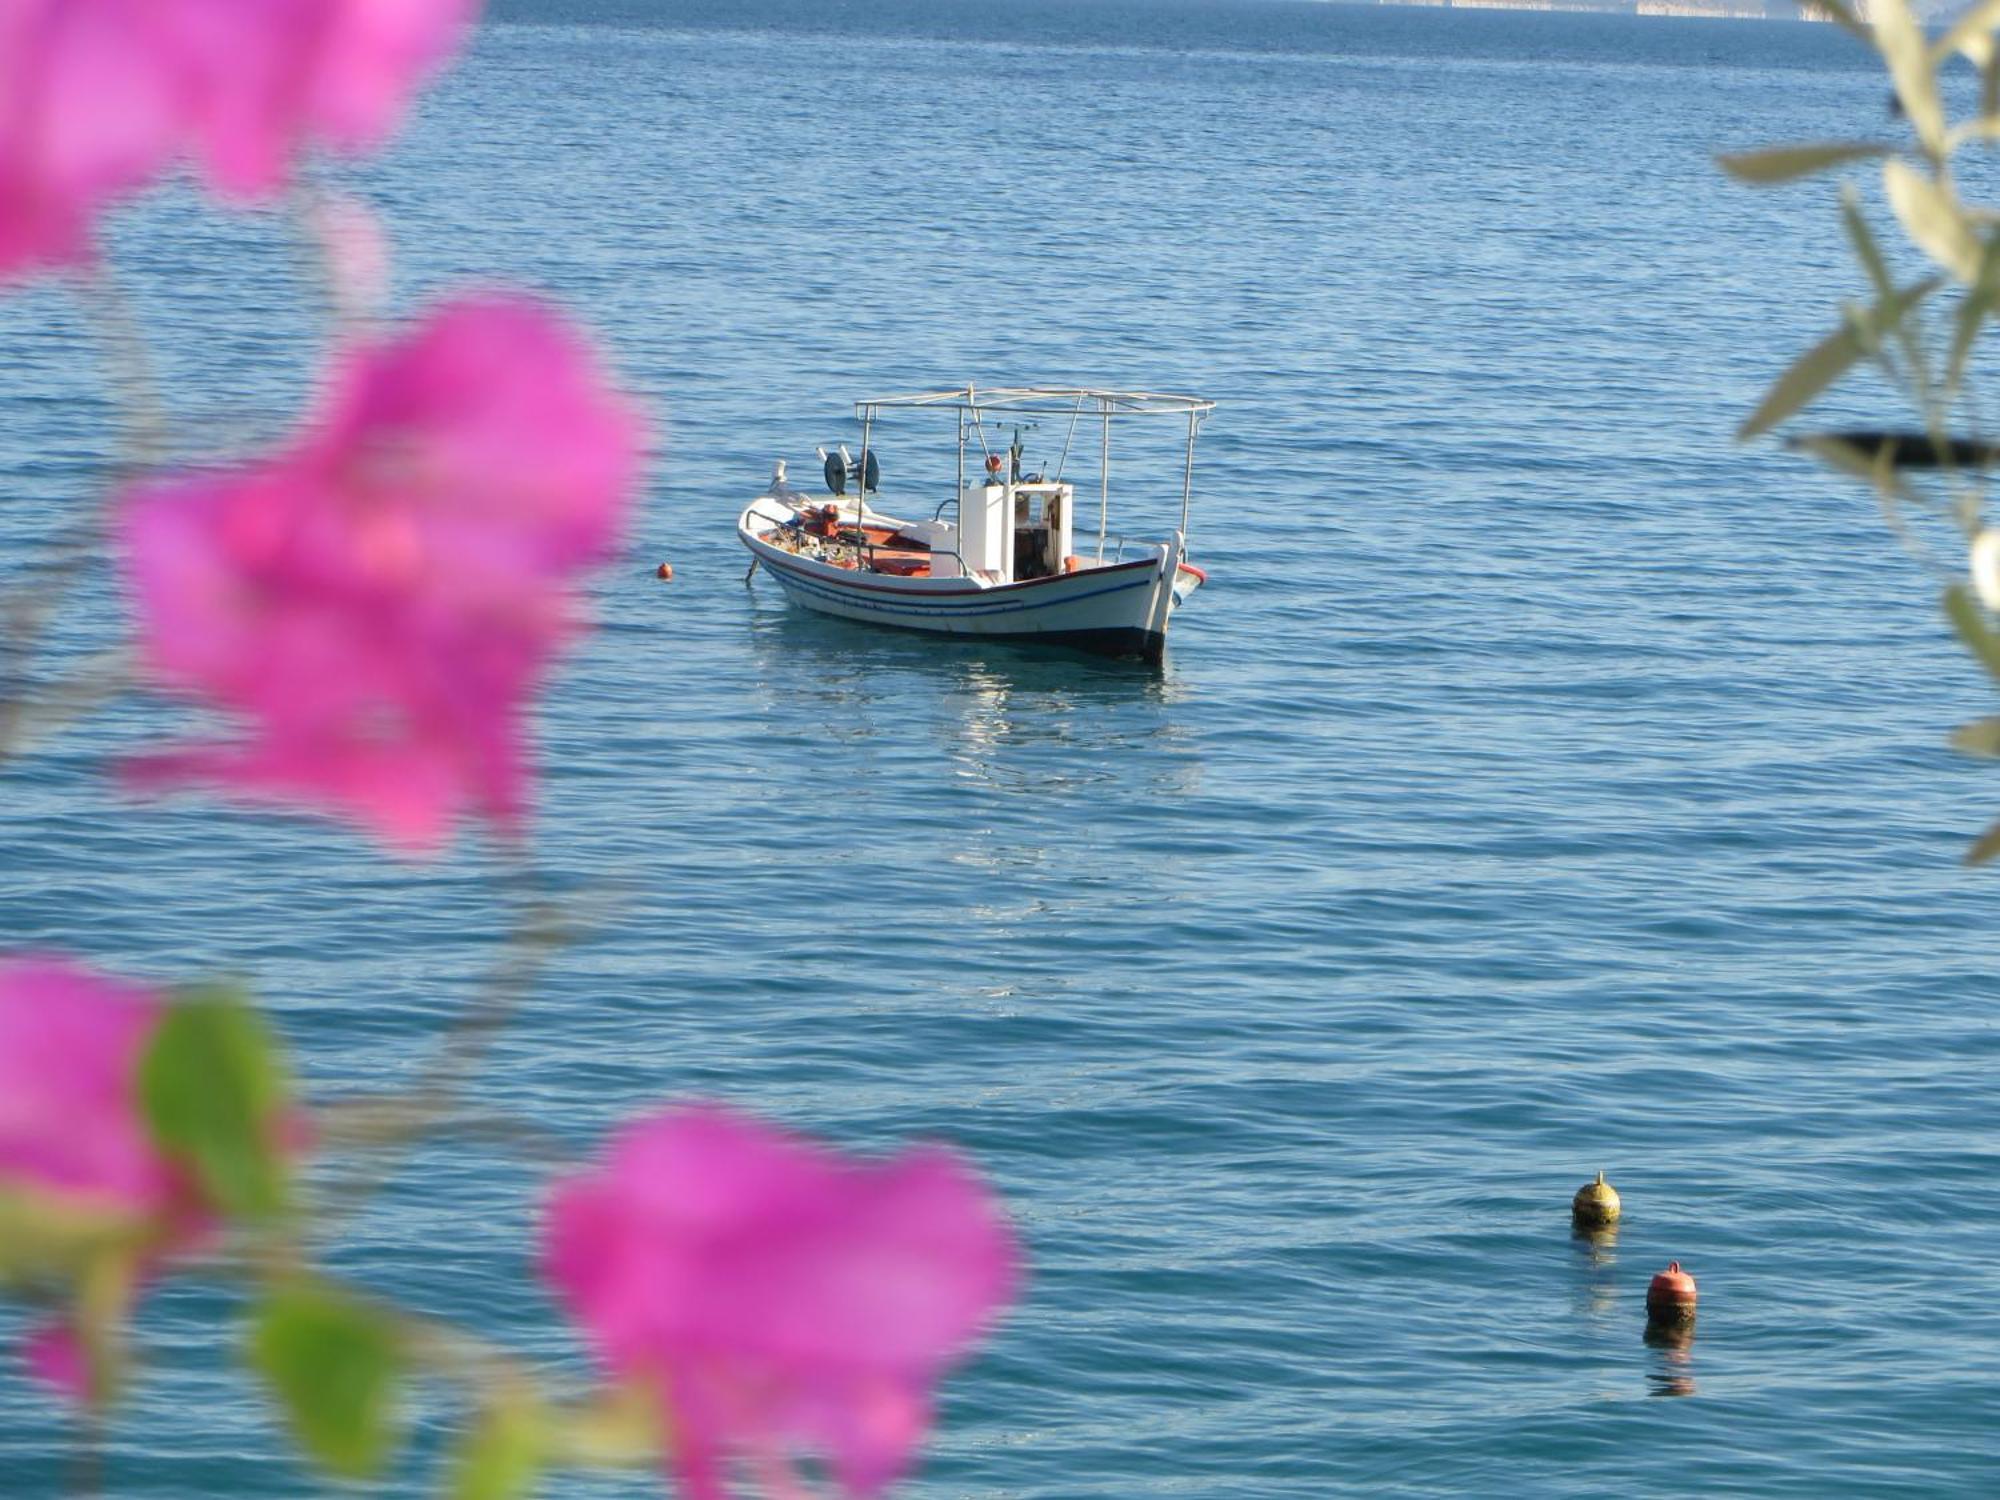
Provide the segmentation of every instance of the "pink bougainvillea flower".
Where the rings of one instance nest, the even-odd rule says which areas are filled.
[[[478,0],[154,0],[177,10],[178,40],[185,67],[188,141],[217,189],[232,196],[266,197],[284,186],[290,160],[315,142],[350,153],[374,148],[387,136],[410,94],[451,53],[477,10]]]
[[[380,144],[416,86],[451,53],[477,8],[477,0],[0,0],[0,282],[36,269],[87,261],[92,221],[109,205],[143,187],[179,156],[193,156],[218,190],[235,197],[268,197],[285,186],[292,160],[314,144],[354,153]]]
[[[156,29],[158,7],[145,0],[0,0],[0,281],[43,266],[79,263],[89,257],[91,223],[104,206],[150,181],[173,152],[184,114],[185,91],[175,72],[175,50]]]
[[[162,681],[243,718],[244,737],[144,758],[131,768],[140,784],[216,783],[242,795],[301,803],[346,814],[406,848],[435,848],[460,810],[514,827],[526,796],[521,719],[546,665],[573,630],[576,575],[610,555],[638,468],[639,422],[606,385],[587,346],[553,312],[525,297],[491,294],[449,303],[408,335],[347,353],[322,416],[292,449],[243,469],[142,488],[123,507],[123,531],[149,664]]]
[[[966,1350],[1011,1296],[1015,1280],[1014,1241],[996,1202],[952,1152],[921,1147],[880,1165],[846,1161],[815,1145],[714,1105],[663,1112],[625,1128],[603,1168],[560,1185],[550,1205],[545,1270],[615,1376],[659,1391],[676,1474],[693,1500],[723,1500],[732,1460],[783,1474],[798,1451],[821,1454],[848,1495],[875,1496],[903,1471],[929,1422],[930,1391],[945,1367]]]
[[[155,1258],[197,1239],[210,1219],[192,1175],[164,1156],[152,1140],[138,1103],[137,1069],[164,1008],[153,992],[92,973],[62,957],[0,959],[0,1194],[30,1215],[99,1226]],[[51,1324],[31,1335],[26,1351],[30,1369],[66,1393],[83,1396],[89,1387],[87,1365],[77,1338],[66,1324]]]
[[[87,1352],[75,1330],[65,1323],[50,1323],[33,1330],[28,1336],[23,1349],[24,1361],[32,1374],[50,1388],[80,1405],[90,1402],[93,1384]]]
[[[190,1182],[157,1149],[139,1112],[135,1082],[139,1062],[163,1009],[152,991],[97,975],[62,957],[27,957],[0,960],[0,1185],[59,1196],[79,1206],[144,1219],[172,1218],[192,1203]]]

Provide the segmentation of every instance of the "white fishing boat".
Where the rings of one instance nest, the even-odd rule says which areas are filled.
[[[1215,403],[1193,397],[1087,389],[969,388],[873,398],[856,403],[861,453],[819,451],[826,489],[809,493],[792,487],[780,459],[769,487],[741,512],[738,537],[760,564],[800,606],[844,618],[947,634],[1056,644],[1159,661],[1173,613],[1208,577],[1186,557],[1194,452],[1199,427]],[[1185,458],[1180,471],[1180,526],[1164,541],[1132,542],[1110,531],[1110,480],[1113,428],[1146,417],[1185,422]],[[877,508],[879,423],[912,408],[954,413],[957,430],[957,474],[939,473],[935,488]],[[1096,527],[1077,525],[1078,486],[1064,475],[1078,435],[1098,450]],[[1052,447],[1055,431],[1064,431],[1059,455],[1039,468],[1024,464],[1024,433],[1039,428]]]

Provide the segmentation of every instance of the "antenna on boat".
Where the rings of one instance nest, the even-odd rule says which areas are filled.
[[[1021,483],[1021,461],[1024,450],[1022,433],[1027,430],[1034,430],[1040,423],[1017,423],[1013,424],[1013,438],[1009,449],[1010,459],[1009,471],[1011,483]]]

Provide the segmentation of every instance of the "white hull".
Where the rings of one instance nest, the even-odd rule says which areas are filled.
[[[963,577],[907,577],[834,564],[766,541],[793,513],[792,508],[766,496],[748,506],[739,520],[739,539],[795,602],[815,611],[848,619],[944,634],[1069,645],[1109,654],[1161,659],[1172,611],[1197,588],[1206,576],[1183,560],[1184,540],[1180,532],[1134,561],[1084,565],[1076,572],[997,585]]]

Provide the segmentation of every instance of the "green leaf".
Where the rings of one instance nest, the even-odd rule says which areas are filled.
[[[532,1404],[518,1400],[503,1400],[488,1409],[460,1447],[451,1483],[451,1500],[517,1500],[532,1493],[545,1461],[541,1414]]]
[[[1963,51],[1975,65],[1984,65],[1985,59],[1981,52],[1990,52],[1989,34],[2000,20],[2000,0],[1975,0],[1930,49],[1933,68],[1949,59],[1954,52]],[[1989,44],[1985,49],[1980,46],[1981,41]]]
[[[1763,149],[1746,152],[1718,154],[1716,160],[1726,173],[1742,182],[1759,185],[1772,185],[1808,176],[1847,162],[1884,156],[1890,148],[1879,144],[1829,142]]]
[[[1925,148],[1934,154],[1941,153],[1944,141],[1944,114],[1937,94],[1935,71],[1927,42],[1919,24],[1905,0],[1873,0],[1869,8],[1875,44],[1885,60],[1904,111]]]
[[[286,1207],[288,1182],[280,1138],[289,1085],[267,1028],[237,989],[213,986],[182,992],[161,1023],[140,1067],[142,1103],[153,1134],[165,1150],[188,1161],[212,1199],[230,1214],[251,1219],[271,1218]]]
[[[1773,384],[1761,403],[1736,432],[1739,441],[1759,435],[1802,409],[1857,362],[1878,347],[1882,335],[1893,332],[1910,310],[1937,289],[1942,279],[1932,276],[1881,299],[1872,310],[1852,315],[1837,329],[1806,352]]]
[[[2000,682],[2000,637],[1996,637],[1989,627],[1971,590],[1963,584],[1953,584],[1944,593],[1944,605],[1947,616],[1964,644],[1996,680]]]
[[[1981,246],[1950,188],[1897,159],[1884,164],[1884,183],[1889,202],[1914,243],[1961,282],[1971,282],[1978,276]]]
[[[273,1291],[262,1308],[252,1334],[251,1357],[283,1404],[302,1447],[315,1459],[341,1477],[364,1478],[379,1473],[398,1439],[397,1405],[404,1362],[401,1335],[389,1316],[355,1299],[322,1286],[298,1283]]]

